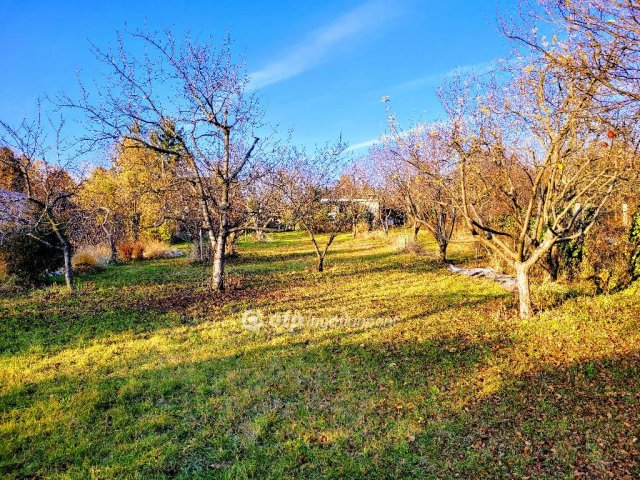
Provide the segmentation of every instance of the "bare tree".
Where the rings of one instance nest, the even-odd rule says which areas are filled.
[[[358,224],[366,221],[371,225],[374,219],[369,217],[374,215],[372,205],[376,204],[375,200],[372,195],[372,190],[366,180],[366,175],[361,165],[357,163],[353,163],[346,168],[342,173],[334,189],[335,201],[340,203],[342,212],[347,216],[352,230],[352,236],[356,238],[358,230]]]
[[[259,139],[253,134],[261,125],[262,114],[255,96],[247,93],[248,78],[241,65],[233,62],[229,40],[217,43],[210,38],[202,42],[187,37],[178,42],[169,31],[163,33],[137,32],[126,35],[129,41],[142,43],[144,54],[136,55],[127,50],[122,36],[118,35],[118,48],[114,51],[103,51],[94,47],[95,55],[108,68],[110,81],[106,88],[98,88],[93,97],[84,87],[79,101],[64,95],[60,100],[61,105],[79,109],[85,113],[90,134],[84,139],[92,144],[126,140],[140,148],[146,148],[170,156],[179,156],[191,172],[184,181],[190,185],[199,202],[203,221],[213,252],[212,287],[219,290],[224,288],[225,251],[233,206],[231,201],[239,178],[250,168]],[[149,131],[175,139],[180,148],[169,148],[149,139]]]
[[[502,21],[502,31],[507,37],[515,41],[516,46],[533,50],[544,57],[547,62],[570,75],[590,79],[600,85],[594,99],[600,107],[617,111],[619,120],[625,122],[625,130],[634,130],[635,142],[632,147],[638,153],[640,144],[637,140],[640,111],[640,3],[628,0],[586,0],[576,1],[554,0],[531,0],[522,4],[520,10],[521,20],[516,22]],[[621,216],[628,221],[628,202],[634,203],[635,183],[640,180],[640,165],[636,158],[631,174],[627,178],[624,187],[629,193],[617,193],[615,201]]]
[[[367,160],[369,173],[368,178],[371,185],[372,195],[378,203],[378,211],[374,223],[388,235],[390,221],[395,214],[402,211],[406,221],[412,221],[414,229],[414,239],[418,235],[419,225],[416,219],[412,218],[407,202],[404,179],[404,169],[399,176],[399,164],[397,156],[383,143],[378,143],[369,149]]]
[[[252,230],[257,241],[265,241],[265,232],[273,231],[270,225],[275,224],[282,225],[284,221],[286,206],[287,205],[281,190],[277,188],[273,182],[269,180],[269,175],[247,184],[243,190],[243,203],[246,215],[245,223],[240,227],[246,230]]]
[[[28,216],[22,216],[15,229],[4,234],[21,234],[29,236],[49,246],[62,250],[64,262],[63,271],[66,285],[69,290],[73,290],[73,272],[71,262],[73,248],[67,231],[67,227],[73,212],[72,200],[81,185],[82,173],[79,169],[77,161],[82,152],[75,149],[69,142],[62,138],[64,119],[54,120],[48,117],[43,118],[40,101],[36,103],[36,114],[33,119],[24,118],[16,127],[0,120],[0,144],[12,150],[15,155],[13,161],[9,155],[0,155],[0,161],[15,170],[19,179],[19,194],[30,207]],[[57,240],[55,246],[40,234],[43,230],[53,232]],[[72,172],[77,178],[71,177]]]
[[[640,100],[640,4],[632,0],[582,0],[578,1],[556,0],[538,0],[523,3],[520,13],[522,21],[513,22],[504,20],[501,25],[503,33],[508,37],[544,56],[546,61],[566,72],[578,76],[587,76],[599,84],[598,101],[623,107],[634,103],[635,114]]]
[[[349,218],[341,207],[340,203],[335,201],[335,182],[343,164],[341,157],[346,147],[340,138],[335,144],[328,144],[322,148],[317,148],[315,154],[310,156],[305,150],[291,147],[285,154],[287,158],[284,168],[276,172],[273,184],[280,190],[287,205],[292,223],[299,223],[308,234],[317,256],[317,271],[322,272],[324,268],[326,255],[336,236],[349,225]],[[321,238],[322,233],[328,235],[323,245]]]
[[[503,85],[491,85],[479,93],[474,86],[478,82],[453,81],[442,95],[443,104],[449,116],[448,136],[457,164],[457,200],[460,213],[475,238],[510,264],[516,272],[520,317],[529,317],[532,313],[529,279],[531,268],[543,258],[554,245],[577,238],[589,230],[609,197],[623,177],[628,159],[626,145],[622,140],[624,127],[617,120],[613,112],[602,108],[595,100],[600,84],[596,81],[569,74],[539,56],[533,56]]]
[[[458,214],[456,205],[451,195],[455,171],[452,167],[450,151],[439,126],[419,123],[409,130],[402,131],[393,115],[389,115],[389,126],[394,139],[386,145],[393,155],[392,178],[403,196],[408,216],[414,221],[414,239],[420,226],[424,226],[433,236],[438,246],[439,259],[443,262],[447,262],[447,249],[453,235]]]

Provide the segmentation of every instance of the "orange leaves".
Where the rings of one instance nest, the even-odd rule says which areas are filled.
[[[119,257],[124,261],[139,260],[143,258],[144,250],[144,244],[140,242],[123,242],[117,246]]]

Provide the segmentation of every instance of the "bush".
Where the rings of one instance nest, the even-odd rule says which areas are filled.
[[[633,272],[630,265],[635,245],[629,239],[628,233],[624,227],[617,227],[604,223],[593,230],[585,242],[583,252],[583,275],[594,284],[597,293],[611,293],[622,289],[629,285],[633,279]]]
[[[583,258],[584,250],[584,238],[580,237],[571,241],[563,243],[557,246],[558,256],[558,270],[565,272],[566,278],[570,280],[578,275]]]
[[[125,261],[130,261],[132,258],[132,252],[133,250],[132,243],[128,242],[122,242],[117,245],[118,257],[119,255],[120,260]]]
[[[138,242],[122,242],[117,246],[118,254],[121,260],[125,261],[138,260],[142,259],[144,255],[144,246],[141,242],[137,241]]]
[[[146,259],[153,259],[174,258],[182,255],[183,254],[173,249],[166,243],[158,241],[150,241],[144,242],[139,241],[135,242],[122,242],[116,247],[121,261],[128,261]]]
[[[421,255],[425,253],[422,244],[415,240],[411,240],[403,247],[402,251],[409,254],[414,255]]]
[[[134,242],[132,246],[132,250],[131,257],[132,260],[139,260],[144,258],[144,253],[145,247],[143,243],[141,242]]]
[[[111,250],[109,246],[104,243],[100,243],[100,244],[88,246],[84,246],[77,252],[85,252],[90,254],[95,257],[101,266],[107,266],[111,261]]]
[[[145,243],[143,250],[143,255],[145,259],[155,259],[172,258],[176,256],[176,253],[170,247],[170,246],[162,242],[154,241]]]
[[[362,238],[367,239],[373,239],[378,240],[387,239],[388,237],[387,233],[381,230],[375,229],[377,230],[366,231],[368,232],[363,232],[362,237]]]
[[[640,206],[639,206],[633,216],[629,232],[628,239],[632,246],[632,253],[629,267],[633,280],[640,278]]]
[[[74,272],[80,274],[89,273],[93,273],[102,269],[104,266],[96,256],[91,252],[85,249],[78,251],[73,257],[71,262]]]
[[[54,233],[47,233],[40,236],[48,245],[37,239],[26,235],[11,235],[4,239],[0,247],[0,262],[5,279],[12,278],[12,281],[25,286],[33,286],[43,284],[49,281],[51,274],[63,266],[63,257],[62,250],[58,246],[58,240]]]
[[[369,222],[363,221],[359,221],[356,225],[356,231],[357,235],[361,235],[369,232],[372,230],[371,225]]]
[[[16,276],[11,275],[7,275],[0,271],[0,295],[5,296],[14,295],[22,293],[25,287]],[[2,270],[4,267],[3,263],[0,263],[0,270]]]
[[[141,234],[142,239],[145,245],[148,243],[153,242],[165,243],[170,241],[176,228],[175,222],[171,221],[167,221],[162,225],[158,227],[153,227],[145,229]]]

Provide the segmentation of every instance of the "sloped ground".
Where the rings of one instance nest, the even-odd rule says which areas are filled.
[[[80,279],[80,290],[71,296],[57,287],[0,300],[0,475],[10,478],[638,478],[640,474],[640,293],[636,288],[610,297],[577,297],[526,322],[514,319],[512,296],[490,280],[455,275],[425,259],[397,253],[383,239],[340,237],[328,260],[328,272],[313,273],[314,256],[302,233],[278,234],[270,244],[241,243],[241,256],[230,265],[230,283],[239,287],[224,294],[209,293],[205,285],[208,268],[188,265],[184,258],[134,263]],[[270,321],[270,314],[286,312],[304,319],[294,331]],[[247,308],[264,320],[261,329],[243,327]],[[452,246],[454,259],[466,259],[464,246]],[[346,325],[334,327],[340,318],[347,318]],[[308,319],[331,319],[325,325]]]

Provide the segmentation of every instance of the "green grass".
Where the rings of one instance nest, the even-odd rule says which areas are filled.
[[[326,272],[313,273],[314,255],[305,236],[298,232],[274,235],[271,243],[240,242],[240,257],[229,262],[229,283],[239,287],[220,294],[207,290],[208,267],[189,265],[185,258],[131,263],[80,278],[77,292],[69,295],[58,286],[0,300],[0,477],[13,478],[635,478],[640,476],[640,303],[637,287],[609,297],[576,296],[526,322],[515,319],[513,298],[490,281],[453,275],[426,257],[397,253],[386,239],[339,237],[329,254]],[[241,316],[249,308],[268,314],[293,310],[307,317],[398,317],[393,326],[359,325],[325,329],[306,326],[294,331],[270,326],[254,333],[242,327]],[[471,258],[465,243],[451,246],[451,256],[460,263]]]

